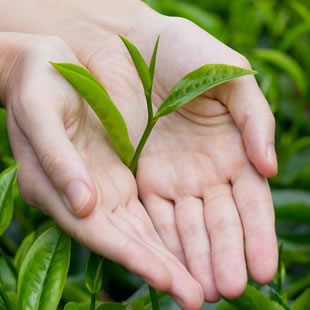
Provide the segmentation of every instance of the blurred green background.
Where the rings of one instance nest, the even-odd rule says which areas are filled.
[[[268,100],[276,119],[276,146],[279,164],[279,172],[277,177],[270,179],[270,184],[272,191],[277,219],[277,230],[281,251],[280,278],[285,279],[283,283],[275,279],[275,288],[290,302],[295,299],[310,288],[310,108],[310,0],[216,0],[177,1],[169,0],[147,0],[148,4],[163,14],[188,18],[219,39],[248,58],[254,69],[258,71],[257,79],[261,88]],[[46,217],[39,212],[25,205],[16,191],[14,219],[5,235],[0,238],[0,245],[6,256],[14,255],[22,239],[46,221]],[[104,274],[103,295],[105,299],[124,300],[141,286],[142,281],[119,266],[105,260],[103,269]],[[73,247],[72,263],[69,276],[63,296],[63,302],[75,299],[81,300],[87,295],[81,281],[87,257],[87,251],[75,243]],[[0,171],[13,163],[5,125],[5,111],[0,108]],[[7,283],[6,264],[0,255],[0,279],[9,287],[13,283]],[[169,305],[164,309],[172,309],[176,306]],[[212,305],[206,305],[206,309],[213,309]]]

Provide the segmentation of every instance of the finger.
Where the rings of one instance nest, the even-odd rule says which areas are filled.
[[[89,216],[81,218],[74,217],[64,208],[59,207],[56,200],[53,203],[54,207],[51,214],[61,226],[77,240],[95,252],[108,258],[122,265],[130,271],[145,279],[147,283],[159,290],[167,292],[172,295],[183,309],[198,309],[202,306],[203,298],[200,286],[189,274],[182,264],[169,252],[163,246],[158,237],[154,237],[156,233],[149,220],[144,223],[140,221],[145,216],[139,212],[132,217],[132,212],[128,212],[127,208],[121,207],[114,209],[114,212],[106,212],[110,207],[102,205],[97,206]],[[143,210],[143,206],[137,202],[131,202],[137,205],[131,207],[127,207],[133,210]]]
[[[162,240],[167,249],[177,257],[178,257],[181,262],[185,264],[186,261],[183,249],[178,232],[176,224],[174,205],[173,202],[155,195],[143,195],[141,200],[149,215],[155,228]]]
[[[228,298],[237,298],[243,291],[247,282],[247,275],[244,255],[243,236],[241,223],[239,217],[232,195],[230,184],[226,184],[216,187],[210,188],[205,192],[204,203],[204,215],[206,224],[208,231],[211,244],[212,265],[214,270],[214,275],[217,288],[222,295]]]
[[[209,302],[215,302],[220,299],[220,294],[216,288],[211,259],[211,252],[209,239],[204,220],[203,203],[201,199],[193,197],[184,197],[176,201],[175,209],[177,226],[184,250],[188,268],[192,276],[199,282],[202,287],[204,292],[205,300]]]
[[[63,121],[56,111],[48,108],[49,106],[53,107],[53,101],[57,102],[58,98],[49,95],[45,100],[46,108],[38,110],[33,109],[30,116],[28,110],[23,113],[18,113],[17,117],[17,121],[27,138],[27,142],[31,147],[43,170],[57,191],[62,197],[63,201],[68,209],[74,214],[78,216],[84,216],[88,214],[96,204],[96,192],[93,182],[86,165],[77,149],[69,139],[65,129]],[[22,149],[16,152],[22,155]],[[14,148],[19,149],[16,142]],[[13,137],[11,140],[15,140],[14,133],[12,133]],[[29,107],[33,106],[30,103]]]
[[[277,269],[278,257],[277,240],[275,232],[275,219],[272,199],[267,180],[256,172],[252,166],[246,166],[240,173],[233,182],[233,195],[238,207],[244,230],[245,238],[247,263],[250,273],[255,281],[262,284],[265,284],[271,281]]]
[[[216,92],[218,97],[228,108],[234,120],[241,131],[247,154],[249,158],[261,174],[267,177],[274,176],[277,172],[277,161],[274,147],[275,121],[270,109],[269,105],[258,86],[253,76],[248,76],[239,78],[224,84],[218,88]]]

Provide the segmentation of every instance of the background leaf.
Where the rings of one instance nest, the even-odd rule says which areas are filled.
[[[18,310],[56,310],[58,305],[65,282],[68,270],[70,257],[70,247],[71,241],[70,237],[57,226],[53,226],[40,235],[28,252],[22,264],[19,275],[18,282]]]
[[[155,115],[155,120],[178,109],[198,96],[210,89],[225,82],[245,75],[254,74],[254,71],[224,64],[207,64],[191,72],[182,78],[174,87],[158,109]]]
[[[7,169],[0,174],[0,237],[7,228],[10,222],[12,217],[14,204],[13,203],[13,187],[17,172],[17,165],[15,165]]]

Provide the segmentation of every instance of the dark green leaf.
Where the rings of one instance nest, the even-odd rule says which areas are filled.
[[[177,83],[158,109],[155,116],[155,120],[174,111],[181,107],[203,93],[212,88],[227,81],[246,75],[253,74],[256,72],[249,70],[233,66],[222,64],[207,64],[191,72],[185,76]]]
[[[133,156],[134,150],[130,140],[126,124],[121,114],[102,85],[87,70],[80,66],[74,64],[62,63],[51,63],[55,68],[85,99],[94,111],[104,126],[110,138],[113,145],[122,161],[128,166]]]
[[[4,171],[0,174],[0,236],[2,235],[9,225],[12,218],[13,210],[14,206],[13,199],[13,186],[16,178],[17,170],[17,165],[13,165]]]
[[[121,36],[120,37],[121,39],[125,45],[132,59],[137,71],[143,85],[144,91],[147,96],[150,92],[152,87],[152,80],[150,74],[149,69],[145,61],[140,53],[136,47],[129,41],[125,38]]]
[[[102,283],[102,277],[103,279],[102,273],[102,269],[103,257],[92,252],[90,252],[89,257],[86,268],[85,276],[85,280],[86,286],[89,292],[92,294],[98,293],[100,291]]]
[[[70,258],[70,248],[71,238],[58,227],[54,226],[42,233],[34,243],[28,252],[22,264],[19,275],[18,282],[18,310],[53,310],[57,308],[65,282],[68,270]]]
[[[271,300],[266,296],[255,288],[249,285],[248,284],[244,292],[239,298],[232,300],[230,300],[226,299],[226,301],[235,307],[239,310],[263,310],[261,309],[268,310],[282,310],[286,309],[279,304],[278,303]]]

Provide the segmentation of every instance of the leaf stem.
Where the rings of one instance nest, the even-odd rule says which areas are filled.
[[[138,160],[148,138],[151,132],[157,121],[158,120],[152,117],[148,119],[147,125],[141,138],[135,152],[132,160],[129,166],[129,168],[135,177],[138,163]]]
[[[158,310],[160,309],[159,306],[156,290],[153,287],[149,286],[148,285],[151,300],[152,306],[152,310]]]

